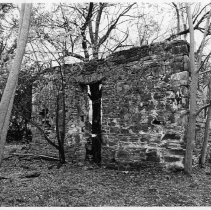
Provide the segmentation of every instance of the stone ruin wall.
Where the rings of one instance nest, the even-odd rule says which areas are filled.
[[[103,139],[107,144],[104,148],[114,152],[108,153],[110,158],[114,158],[118,161],[125,162],[139,162],[144,160],[164,163],[168,166],[176,165],[183,167],[185,150],[185,126],[187,122],[187,115],[184,115],[188,108],[188,91],[187,84],[189,76],[189,60],[188,56],[189,52],[189,45],[183,41],[177,41],[169,43],[161,43],[119,52],[114,54],[107,59],[110,64],[110,76],[107,76],[106,80],[103,85],[102,108],[102,117]]]
[[[167,43],[157,43],[153,45],[138,47],[114,53],[98,66],[97,71],[93,72],[82,72],[75,80],[80,83],[86,83],[103,80],[102,107],[102,136],[104,145],[102,151],[104,163],[114,159],[119,162],[130,163],[128,162],[154,161],[162,163],[168,166],[176,166],[183,167],[185,150],[185,127],[187,123],[187,115],[185,115],[188,109],[188,90],[187,85],[189,77],[189,46],[187,42],[183,41],[174,41]],[[71,130],[75,123],[80,131],[80,141],[85,143],[84,132],[79,128],[85,126],[78,111],[75,111],[75,120],[70,123]],[[75,95],[80,104],[87,104],[87,98],[83,101],[86,94],[78,87],[78,94]],[[74,99],[72,98],[72,109],[68,109],[73,120],[73,110],[76,109]],[[84,117],[88,112],[84,107]],[[73,97],[74,93],[70,93],[71,97]],[[76,132],[73,136],[78,136]]]
[[[84,158],[86,137],[85,132],[88,113],[88,97],[86,92],[79,84],[87,83],[102,80],[102,136],[103,140],[102,157],[102,162],[108,162],[113,159],[119,162],[130,163],[146,161],[154,161],[163,163],[167,166],[171,166],[175,165],[183,167],[185,148],[185,127],[187,123],[187,115],[185,115],[188,109],[188,90],[187,85],[189,77],[189,44],[184,41],[174,41],[172,42],[158,43],[148,46],[137,47],[115,53],[99,64],[97,70],[88,72],[86,71],[79,73],[77,65],[75,67],[66,65],[71,72],[75,71],[77,75],[66,84],[68,84],[67,97],[67,120],[68,124],[67,129],[68,133],[66,138],[68,146],[79,145],[78,155]]]

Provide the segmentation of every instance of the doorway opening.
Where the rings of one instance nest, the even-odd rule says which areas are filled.
[[[87,93],[89,97],[89,114],[88,112],[89,117],[89,121],[91,125],[91,135],[88,139],[86,145],[86,159],[87,159],[94,162],[95,163],[99,166],[101,165],[101,145],[102,139],[101,135],[102,109],[102,85],[101,81],[93,83],[87,84]]]

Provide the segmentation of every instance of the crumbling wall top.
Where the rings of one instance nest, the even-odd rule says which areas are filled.
[[[118,65],[119,64],[131,62],[136,61],[145,57],[152,56],[152,55],[156,55],[173,54],[171,55],[177,54],[188,55],[189,53],[189,44],[187,41],[181,40],[174,40],[176,41],[166,42],[162,42],[154,43],[150,45],[145,45],[138,47],[134,47],[127,50],[124,50],[116,52],[110,55],[106,58],[107,61]]]

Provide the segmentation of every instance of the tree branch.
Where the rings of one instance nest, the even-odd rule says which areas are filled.
[[[104,10],[105,4],[104,3],[100,3],[100,7],[98,11],[97,17],[96,17],[95,32],[95,36],[94,40],[97,45],[97,41],[99,37],[99,27],[102,14],[103,8]]]
[[[71,56],[81,60],[83,61],[86,59],[84,57],[76,53],[71,52],[67,51],[65,51],[65,56]]]
[[[189,28],[187,29],[182,31],[178,33],[171,35],[168,39],[167,37],[166,41],[170,41],[175,38],[181,35],[183,35],[189,33]],[[199,26],[209,13],[208,11],[207,13],[203,15],[196,25],[195,25],[193,29],[195,30],[199,30],[200,29]]]
[[[206,70],[208,71],[200,72],[200,74],[203,74],[211,72],[211,70]]]
[[[89,24],[89,33],[91,42],[94,46],[95,41],[94,43],[94,37],[92,25],[92,21],[90,19]]]
[[[47,141],[49,144],[57,149],[59,149],[58,145],[57,145],[49,139],[47,135],[46,135],[44,130],[37,124],[39,123],[37,123],[31,119],[30,119],[24,115],[22,115],[23,118],[27,120],[27,121],[38,129]],[[15,107],[15,103],[13,107],[15,110],[18,110],[16,106]],[[26,109],[24,110],[22,106],[21,109],[27,112],[30,112]]]
[[[177,16],[177,33],[181,32],[180,31],[180,19],[179,10],[176,4],[177,3],[172,2],[172,3],[175,8]]]
[[[123,47],[123,44],[128,37],[129,35],[129,33],[126,33],[126,35],[116,46],[112,51],[115,52],[118,48]],[[128,46],[127,44],[126,46]]]
[[[198,53],[200,57],[202,56],[202,52],[204,48],[206,39],[206,37],[208,34],[209,26],[210,24],[211,10],[210,11],[208,14],[208,15],[205,28],[204,35],[200,45],[197,51],[197,55]]]
[[[57,145],[48,138],[48,137],[43,130],[35,121],[31,120],[30,119],[29,123],[35,126],[41,133],[49,144],[57,149],[59,149],[58,145]]]
[[[199,16],[206,7],[211,4],[210,2],[209,4],[205,5],[194,19],[193,22],[194,25],[196,21]]]
[[[101,39],[100,37],[99,44],[98,43],[99,47],[101,45],[105,42],[108,37],[113,29],[117,26],[116,25],[121,17],[125,15],[123,14],[125,14],[137,3],[134,3],[132,4],[125,9],[117,18],[113,23],[114,24],[111,24],[106,33]]]
[[[93,2],[90,2],[87,16],[86,17],[85,22],[81,28],[82,43],[82,47],[84,51],[85,57],[87,59],[89,59],[89,54],[87,48],[87,43],[86,34],[85,32],[88,25],[91,19],[93,10]]]
[[[202,59],[202,53],[205,46],[206,38],[207,37],[210,23],[211,11],[211,10],[210,10],[208,15],[205,27],[205,32],[204,30],[203,38],[199,47],[197,51],[198,57],[198,61],[201,65],[202,61],[201,63]],[[197,73],[200,71],[201,67],[200,65],[200,67],[197,71]]]
[[[211,106],[211,100],[210,103],[206,105],[205,105],[198,110],[195,114],[195,116],[198,116],[200,112],[204,109],[205,109],[210,106]]]

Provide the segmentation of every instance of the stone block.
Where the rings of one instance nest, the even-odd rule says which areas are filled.
[[[146,102],[150,100],[151,98],[151,93],[142,92],[140,95],[141,99],[142,102]]]
[[[149,125],[145,123],[141,123],[141,130],[145,132],[147,132],[149,128]]]
[[[117,92],[118,91],[122,91],[123,89],[123,84],[125,83],[121,82],[118,82],[116,85]]]
[[[136,125],[130,126],[130,129],[133,131],[131,132],[137,133],[142,130],[142,128],[141,124],[137,123]]]
[[[146,161],[159,162],[160,162],[160,158],[157,153],[157,151],[153,151],[146,153]]]
[[[170,154],[184,156],[185,154],[185,149],[179,148],[171,148],[168,150]]]
[[[109,126],[113,127],[117,124],[115,123],[112,121],[113,122],[109,122],[108,125]]]
[[[117,142],[111,141],[108,142],[109,147],[113,147],[117,145]]]
[[[184,67],[183,65],[184,71],[190,71],[190,64],[189,57],[186,55],[184,55]]]
[[[121,130],[117,127],[110,127],[110,133],[114,133],[117,134],[121,132]]]
[[[182,160],[180,159],[184,159],[179,156],[175,156],[177,155],[173,156],[165,156],[164,159],[166,162],[176,162]]]
[[[119,140],[122,142],[128,142],[129,141],[129,137],[128,136],[120,135],[119,136]]]
[[[122,134],[129,134],[129,130],[127,129],[121,129],[120,132]]]
[[[177,54],[175,55],[179,54],[183,54],[181,55],[187,54],[185,55],[189,54],[188,49],[187,43],[183,42],[185,43],[180,43],[183,41],[175,41],[175,43],[172,43],[171,46],[171,50],[172,54]]]
[[[171,80],[173,81],[188,80],[189,78],[189,73],[186,71],[182,71],[184,72],[179,72],[171,75]]]
[[[167,133],[163,136],[162,140],[169,139],[173,139],[180,140],[181,139],[181,135],[180,135],[176,133]]]
[[[128,161],[130,158],[130,153],[128,151],[124,150],[119,150],[116,152],[115,159],[118,161]]]
[[[175,62],[179,62],[183,63],[184,57],[183,55],[177,55],[179,56],[175,56],[173,60]]]
[[[140,159],[142,160],[146,160],[147,158],[145,151],[144,153],[140,153]]]
[[[125,84],[124,86],[123,84],[123,89],[126,91],[130,90],[130,85]]]
[[[148,143],[150,139],[145,136],[141,136],[143,137],[140,137],[139,141],[140,139],[140,142],[144,143]]]
[[[182,147],[183,146],[179,143],[181,142],[175,142],[177,143],[171,142],[167,142],[166,147],[166,149],[169,149],[167,150],[172,149],[181,149]]]

